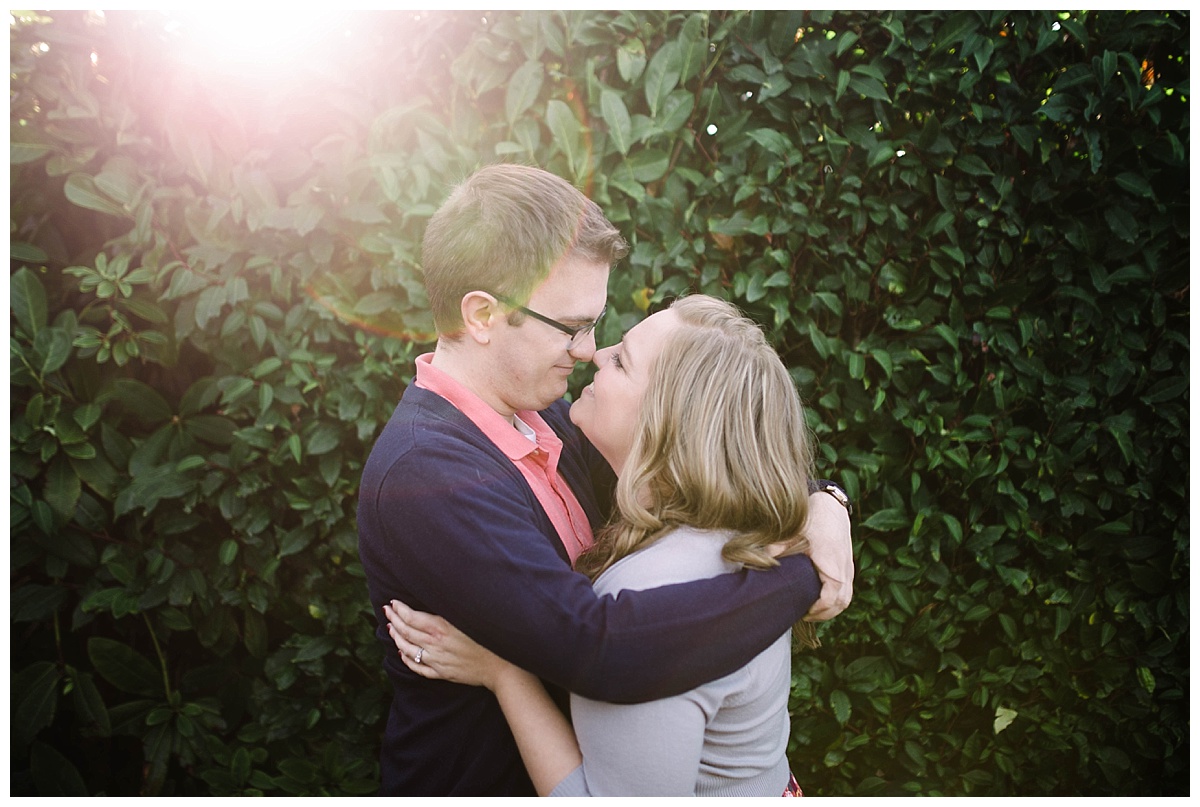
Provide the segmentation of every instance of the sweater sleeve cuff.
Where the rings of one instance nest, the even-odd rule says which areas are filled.
[[[822,585],[815,566],[807,555],[799,554],[780,559],[780,566],[789,584],[789,589],[793,595],[793,602],[798,614],[797,618],[806,614],[820,596]]]
[[[588,789],[584,772],[584,767],[582,763],[563,779],[548,796],[553,797],[587,797],[592,795]]]

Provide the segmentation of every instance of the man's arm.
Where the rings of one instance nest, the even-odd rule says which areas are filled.
[[[809,517],[804,530],[809,546],[803,553],[812,559],[821,583],[820,597],[804,617],[805,621],[817,622],[830,620],[846,609],[852,599],[854,570],[850,519],[853,509],[843,490],[830,479],[809,479]],[[565,414],[551,409],[542,413],[544,418],[554,426],[565,444],[569,443],[589,468],[601,512],[609,512],[615,478],[607,461],[569,420]]]
[[[819,582],[807,556],[786,559],[778,569],[742,573],[613,597],[598,597],[585,577],[568,568],[544,534],[534,526],[538,505],[516,470],[477,452],[465,457],[462,445],[448,444],[417,462],[396,461],[374,490],[365,489],[359,516],[362,554],[377,609],[392,596],[417,609],[440,614],[482,644],[512,662],[571,691],[599,700],[631,702],[655,699],[682,692],[729,673],[766,648],[808,610],[817,597]]]

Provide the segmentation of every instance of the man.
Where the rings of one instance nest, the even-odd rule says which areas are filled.
[[[569,564],[592,543],[592,532],[604,521],[614,473],[569,421],[564,395],[575,361],[589,361],[596,350],[594,328],[605,309],[610,266],[627,252],[626,243],[596,205],[563,180],[539,169],[501,164],[482,169],[458,187],[429,223],[423,243],[424,274],[439,340],[434,352],[418,358],[416,382],[406,392],[364,466],[358,515],[360,552],[394,690],[382,752],[382,795],[533,795],[533,790],[497,702],[489,691],[416,677],[395,655],[381,607],[395,597],[413,608],[442,615],[484,646],[560,688],[600,700],[634,702],[674,695],[729,673],[768,646],[816,600],[820,584],[807,557],[786,558],[778,568],[600,599]],[[813,497],[813,544],[833,548],[829,565],[843,585],[820,615],[827,617],[844,608],[849,596],[848,519],[831,496]]]

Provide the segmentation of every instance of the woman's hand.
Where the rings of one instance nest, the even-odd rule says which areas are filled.
[[[486,687],[493,691],[504,676],[520,669],[475,642],[441,617],[413,610],[396,600],[383,607],[388,621],[388,629],[403,661],[410,670],[426,678],[446,680],[462,684]]]
[[[383,607],[389,623],[388,629],[406,666],[423,677],[486,687],[494,693],[511,727],[523,760],[539,795],[547,795],[583,761],[571,726],[535,676],[506,661],[473,641],[441,617],[412,610],[395,599]]]

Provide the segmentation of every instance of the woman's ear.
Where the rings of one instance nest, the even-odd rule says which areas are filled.
[[[465,327],[466,334],[478,344],[487,345],[490,341],[491,335],[490,331],[497,318],[502,316],[495,298],[486,292],[478,291],[473,291],[463,296],[461,303],[461,312]]]

